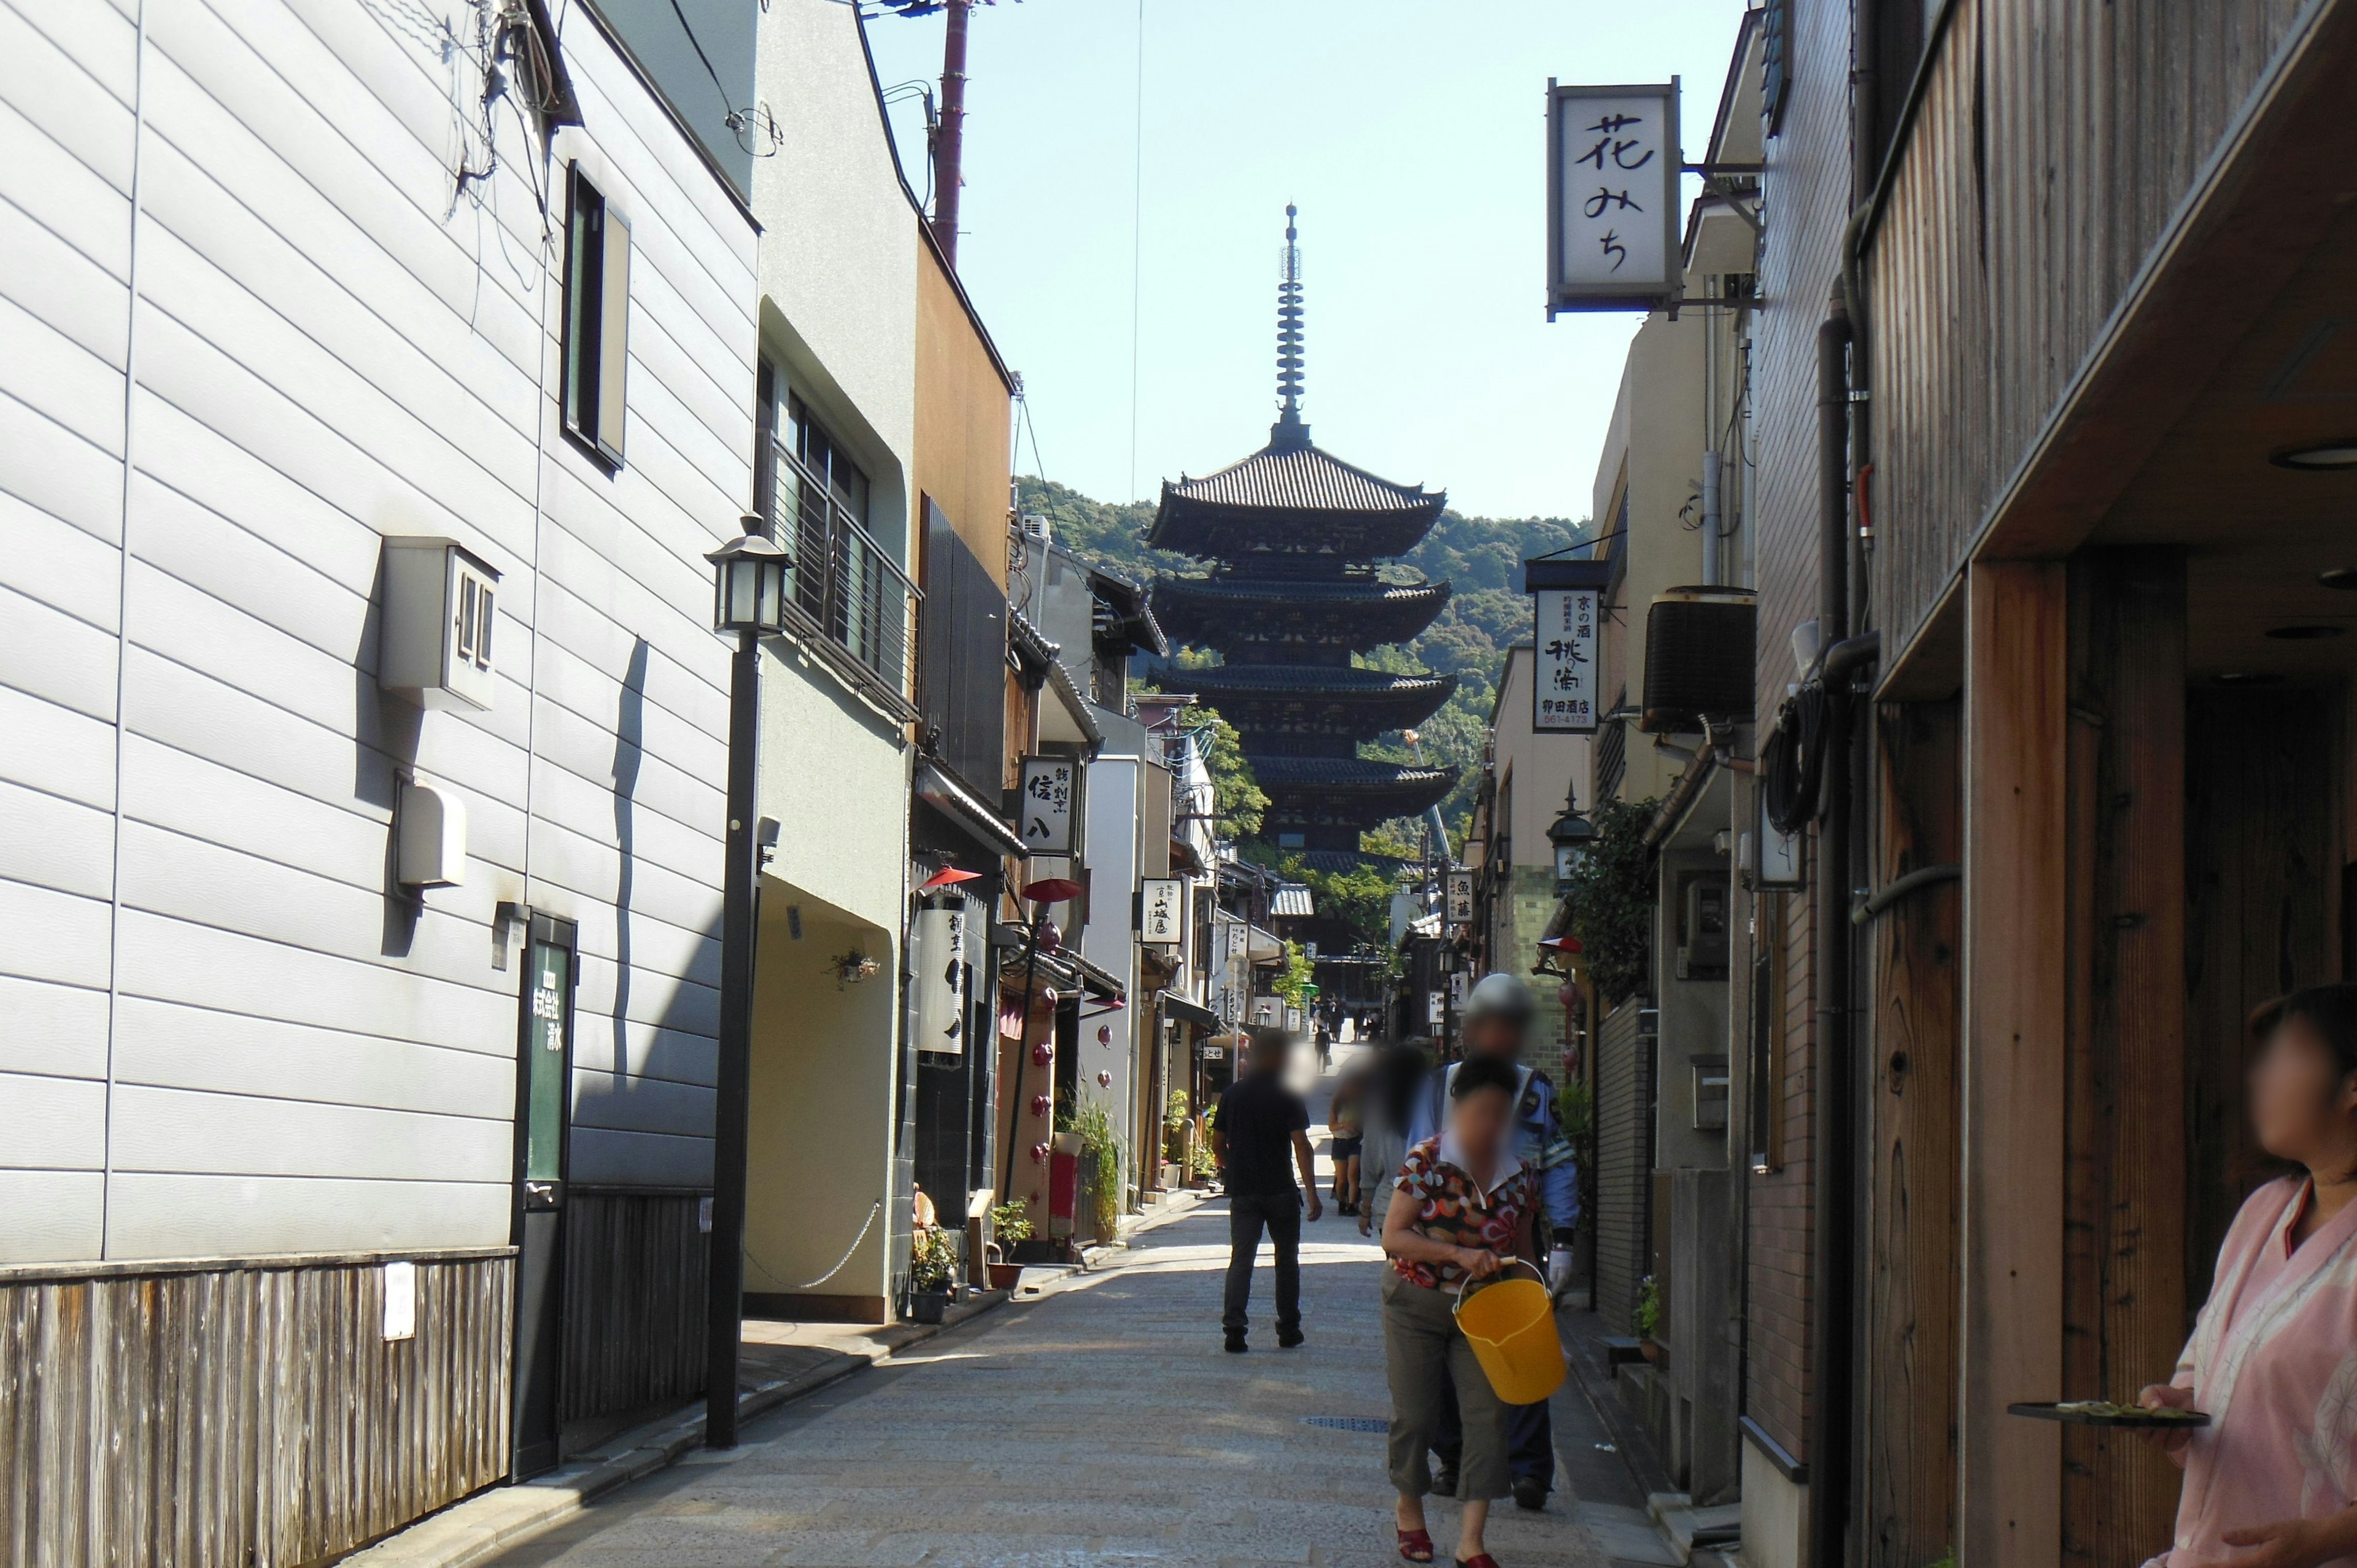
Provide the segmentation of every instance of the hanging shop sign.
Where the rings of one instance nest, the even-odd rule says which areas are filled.
[[[1679,81],[1674,77],[1666,84],[1574,86],[1549,81],[1549,319],[1561,312],[1650,309],[1679,295],[1683,265],[1680,207]]]
[[[1077,802],[1079,764],[1076,758],[1054,754],[1024,757],[1020,775],[1020,834],[1028,849],[1035,854],[1069,854],[1073,853]]]
[[[1186,910],[1185,885],[1181,879],[1146,878],[1140,895],[1138,928],[1139,940],[1148,945],[1177,946],[1183,941]]]
[[[915,1044],[920,1053],[938,1056],[963,1055],[970,904],[961,896],[943,905],[920,908],[913,919],[909,944],[909,982],[916,1005]]]
[[[1600,628],[1612,571],[1611,561],[1535,558],[1525,562],[1526,585],[1534,602],[1534,671],[1533,725],[1540,733],[1595,734],[1598,726]]]
[[[1470,922],[1474,917],[1474,875],[1469,868],[1448,871],[1447,877],[1447,918],[1451,925]]]

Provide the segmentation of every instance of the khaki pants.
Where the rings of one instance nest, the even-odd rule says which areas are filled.
[[[1469,1344],[1454,1323],[1454,1289],[1429,1289],[1413,1283],[1387,1266],[1382,1283],[1383,1318],[1388,1377],[1394,1408],[1389,1436],[1389,1470],[1394,1486],[1400,1494],[1421,1497],[1433,1490],[1427,1457],[1439,1431],[1443,1403],[1453,1381],[1463,1434],[1457,1496],[1461,1499],[1492,1499],[1511,1491],[1508,1450],[1509,1408],[1499,1400]]]

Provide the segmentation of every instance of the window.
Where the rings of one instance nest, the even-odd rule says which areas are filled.
[[[981,558],[957,535],[949,518],[930,496],[923,502],[926,531],[923,566],[925,593],[921,617],[922,712],[936,756],[971,789],[995,801],[1005,784],[1005,695],[1007,600]]]
[[[629,227],[575,164],[568,168],[569,194],[565,273],[562,410],[565,428],[617,468],[623,463],[630,248]]]
[[[769,521],[770,536],[789,552],[795,563],[788,573],[789,622],[796,632],[817,642],[822,656],[839,650],[850,661],[835,660],[843,672],[866,688],[883,687],[889,703],[915,720],[917,620],[921,596],[909,577],[867,532],[871,493],[867,475],[791,389],[782,370],[766,361],[760,368],[759,389],[770,458],[759,466],[757,505]]]

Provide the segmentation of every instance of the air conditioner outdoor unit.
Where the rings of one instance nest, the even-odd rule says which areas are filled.
[[[1639,727],[1650,735],[1699,732],[1703,719],[1747,719],[1754,713],[1756,607],[1753,591],[1723,586],[1688,586],[1671,589],[1654,597],[1648,612],[1642,709]]]
[[[1027,512],[1020,515],[1021,531],[1027,540],[1044,546],[1051,542],[1051,526],[1049,519],[1043,513]]]

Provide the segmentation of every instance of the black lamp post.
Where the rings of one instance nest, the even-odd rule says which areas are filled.
[[[1554,848],[1555,882],[1558,897],[1568,892],[1572,877],[1587,856],[1598,835],[1591,822],[1579,813],[1576,803],[1576,782],[1567,789],[1566,810],[1547,830],[1547,836]]]
[[[738,637],[732,670],[715,1133],[713,1210],[707,1271],[706,1444],[724,1449],[736,1444],[748,1136],[749,1058],[758,853],[755,814],[759,732],[759,638],[782,629],[786,573],[792,564],[786,552],[762,533],[764,519],[748,514],[743,535],[705,556],[716,569],[715,628]]]

